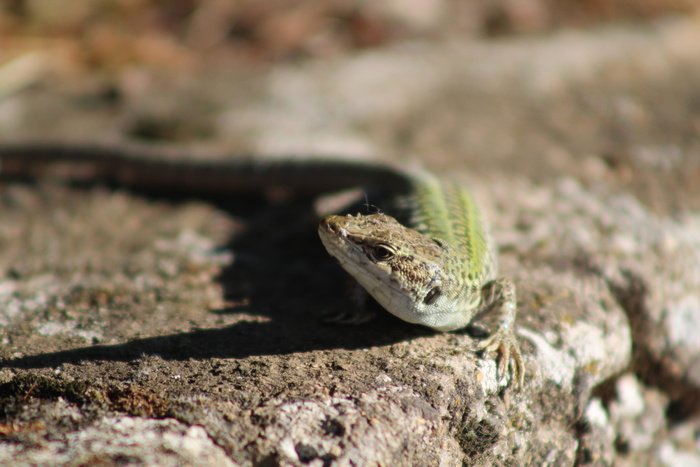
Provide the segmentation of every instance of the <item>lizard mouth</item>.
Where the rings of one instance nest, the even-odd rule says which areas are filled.
[[[352,276],[360,282],[364,282],[361,277],[372,277],[375,282],[384,284],[385,288],[390,289],[395,293],[403,295],[406,291],[396,283],[386,280],[387,271],[381,271],[377,264],[369,260],[364,250],[349,238],[350,234],[345,227],[346,217],[334,215],[323,218],[319,224],[319,236],[328,253]]]

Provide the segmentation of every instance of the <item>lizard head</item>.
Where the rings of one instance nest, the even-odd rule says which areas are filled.
[[[331,215],[322,219],[319,225],[319,235],[329,254],[352,276],[388,311],[406,321],[425,325],[440,330],[447,330],[459,327],[455,321],[463,308],[461,291],[456,290],[457,286],[449,273],[450,259],[453,255],[450,246],[402,225],[395,218],[382,214],[346,216]]]

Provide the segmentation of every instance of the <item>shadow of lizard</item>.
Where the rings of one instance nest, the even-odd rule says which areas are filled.
[[[207,202],[235,217],[247,219],[248,224],[246,229],[218,247],[256,258],[256,264],[238,260],[223,268],[215,280],[221,284],[225,300],[248,303],[243,311],[268,318],[265,322],[241,322],[221,328],[179,332],[158,336],[130,339],[126,342],[112,345],[94,345],[10,359],[0,363],[1,368],[39,368],[78,363],[82,361],[132,361],[147,355],[157,355],[165,359],[241,358],[252,356],[285,354],[318,350],[355,349],[390,344],[433,333],[430,329],[408,324],[383,312],[373,322],[355,326],[330,325],[321,322],[323,313],[331,310],[344,300],[342,286],[347,281],[345,273],[329,258],[319,241],[316,232],[317,217],[313,211],[313,196],[291,196],[271,204],[264,196],[248,194],[233,197],[227,193],[166,184],[162,186],[147,187],[139,185],[128,188],[132,195],[178,203],[194,198]],[[88,178],[70,182],[76,189],[83,190],[97,184],[123,188],[122,184],[99,178]],[[350,213],[372,210],[366,202],[351,206]],[[242,312],[241,306],[214,311],[221,314]],[[303,269],[289,267],[294,264],[307,264]]]

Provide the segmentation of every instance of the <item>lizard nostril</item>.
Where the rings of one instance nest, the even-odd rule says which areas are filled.
[[[326,230],[338,234],[342,229],[340,224],[338,221],[339,216],[335,215],[329,215],[320,220],[320,227]]]

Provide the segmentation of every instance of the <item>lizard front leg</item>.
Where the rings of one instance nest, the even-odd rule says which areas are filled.
[[[519,345],[515,336],[514,328],[517,311],[517,300],[515,286],[511,280],[502,278],[487,282],[482,288],[482,306],[476,319],[483,317],[491,324],[488,328],[491,335],[478,345],[478,350],[487,352],[496,351],[498,355],[498,372],[502,375],[508,374],[510,369],[513,373],[517,386],[522,389],[524,382],[524,365]]]

